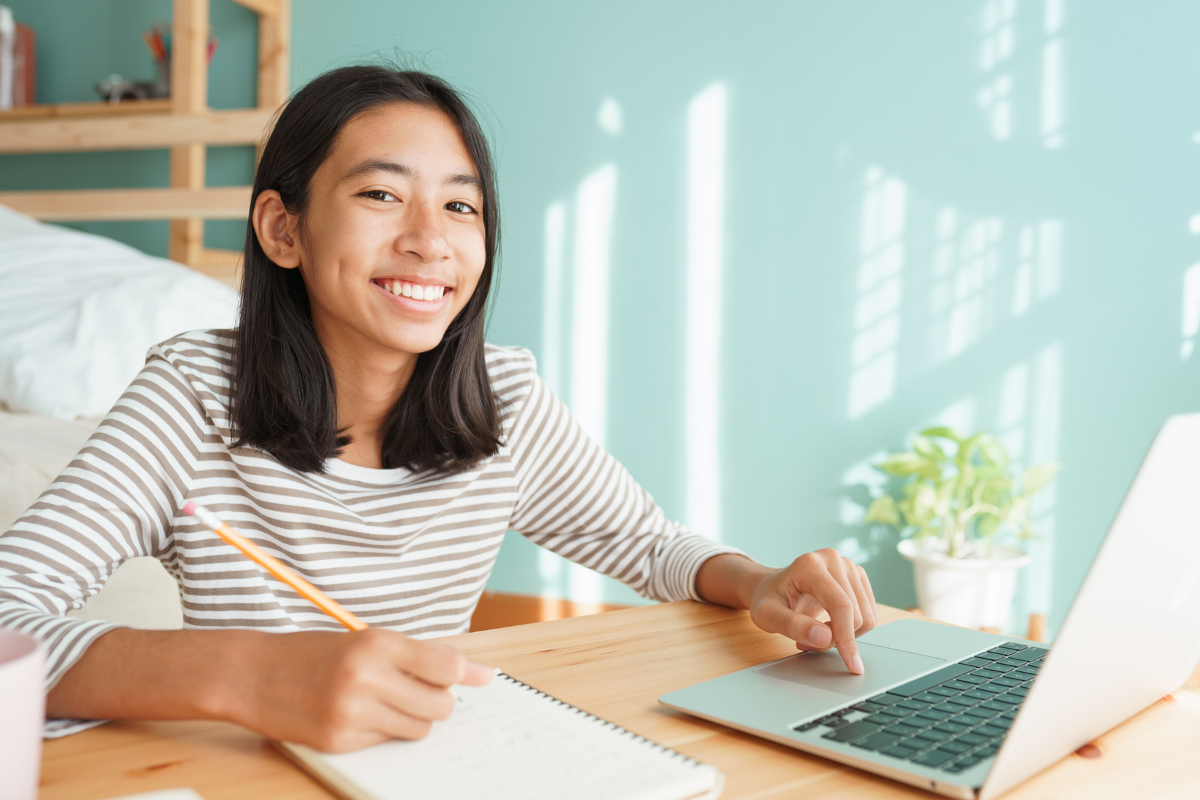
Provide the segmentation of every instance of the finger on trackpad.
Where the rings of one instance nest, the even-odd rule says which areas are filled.
[[[942,659],[860,642],[858,646],[865,668],[865,675],[855,675],[849,672],[837,651],[803,653],[757,668],[756,673],[852,697],[880,691],[945,663]]]

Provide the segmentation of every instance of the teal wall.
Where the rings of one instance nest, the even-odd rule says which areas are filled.
[[[297,1],[294,12],[293,87],[329,68],[378,54],[406,53],[477,97],[498,152],[505,229],[502,277],[490,339],[530,347],[544,363],[561,353],[554,379],[570,402],[575,376],[607,371],[605,444],[677,519],[689,516],[690,470],[716,470],[720,537],[776,565],[810,549],[833,545],[865,564],[881,601],[910,606],[914,599],[908,566],[894,553],[895,535],[860,525],[861,506],[878,486],[866,464],[919,426],[938,419],[997,431],[1023,460],[1058,459],[1064,471],[1037,508],[1044,540],[1023,579],[1013,630],[1029,609],[1060,622],[1152,437],[1167,415],[1200,407],[1200,356],[1189,354],[1200,318],[1200,271],[1193,272],[1193,313],[1185,314],[1185,275],[1200,255],[1189,221],[1200,209],[1196,194],[1200,108],[1194,98],[1200,6],[1184,1],[1153,4],[1037,0],[805,3],[432,3]],[[136,31],[166,14],[166,2],[8,2],[40,31],[45,100],[85,99],[91,81],[113,71],[149,72]],[[689,342],[703,342],[707,326],[688,329],[688,275],[713,264],[710,251],[688,254],[689,230],[710,236],[720,227],[715,451],[688,445],[689,395]],[[115,158],[44,156],[0,159],[0,187],[162,184],[166,157],[152,153]],[[720,222],[690,229],[689,107],[714,85],[725,100]],[[627,601],[624,587],[591,583],[511,534],[490,584],[495,589]],[[602,327],[572,326],[595,307],[573,301],[575,266],[595,267],[594,253],[575,259],[574,240],[610,230],[606,362],[571,363],[570,353]],[[222,43],[213,66],[213,105],[250,104],[253,23],[227,0],[213,0],[214,27]],[[560,287],[547,295],[547,218],[555,203],[564,213]],[[160,253],[166,237],[151,226],[111,226],[104,231]],[[213,160],[214,182],[241,182],[248,160]],[[608,197],[594,176],[614,178],[610,225],[603,224]],[[620,109],[619,131],[610,109],[606,131],[598,117],[606,98]]]

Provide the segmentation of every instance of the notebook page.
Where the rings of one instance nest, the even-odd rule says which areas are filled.
[[[709,792],[719,785],[721,776],[712,766],[702,765],[548,697],[500,673],[486,687],[454,687],[459,703],[449,720],[435,724],[429,736],[417,742],[392,741],[352,753],[321,756],[325,762],[377,800],[511,798],[535,800],[682,800]]]

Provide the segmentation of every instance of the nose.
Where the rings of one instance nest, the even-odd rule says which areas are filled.
[[[413,256],[423,262],[428,263],[444,260],[450,256],[450,247],[443,228],[443,220],[438,206],[431,200],[414,196],[402,218],[401,228],[395,244],[397,251],[405,255]]]

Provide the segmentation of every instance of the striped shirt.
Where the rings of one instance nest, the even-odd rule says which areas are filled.
[[[94,640],[116,625],[63,616],[95,594],[124,560],[138,556],[155,556],[179,582],[185,629],[250,628],[278,632],[341,628],[338,624],[180,510],[189,499],[199,502],[372,626],[426,638],[465,632],[508,528],[563,556],[625,583],[646,598],[662,601],[697,599],[694,576],[707,557],[733,550],[692,534],[668,519],[621,465],[589,438],[537,376],[532,355],[524,349],[487,346],[487,367],[500,409],[503,443],[496,455],[467,471],[445,477],[394,469],[368,469],[330,458],[323,474],[296,472],[256,448],[231,448],[230,386],[234,341],[231,330],[187,333],[150,349],[145,367],[67,468],[0,539],[0,627],[26,631],[48,647],[47,690],[55,684]],[[61,735],[84,727],[74,721],[50,721],[47,735]]]

